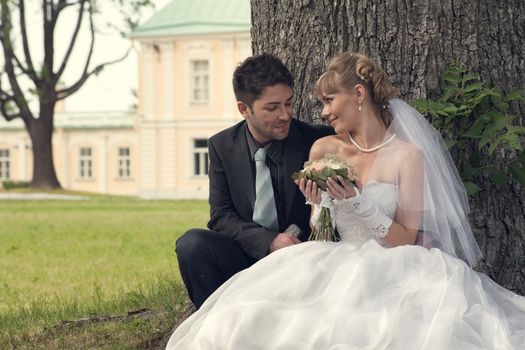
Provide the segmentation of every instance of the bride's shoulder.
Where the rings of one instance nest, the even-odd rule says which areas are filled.
[[[413,143],[402,140],[397,140],[393,147],[395,153],[391,155],[391,159],[396,159],[399,167],[407,169],[410,171],[416,167],[422,167],[424,160],[422,151]]]
[[[419,156],[421,155],[421,151],[415,144],[407,142],[403,142],[401,148],[403,155],[411,157],[414,156]]]
[[[397,139],[390,145],[389,149],[390,147],[391,152],[395,152],[400,158],[409,158],[420,157],[422,153],[420,149],[414,144],[405,140]]]
[[[329,153],[338,153],[341,145],[342,140],[340,135],[329,135],[321,138],[315,141],[312,146],[310,152],[310,159],[318,159]]]

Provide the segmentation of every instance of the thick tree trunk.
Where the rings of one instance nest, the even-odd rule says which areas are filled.
[[[33,175],[31,183],[31,188],[46,189],[57,189],[61,187],[56,174],[53,159],[52,143],[53,129],[53,115],[52,111],[47,113],[41,111],[39,119],[34,119],[26,126],[31,139],[33,155]]]
[[[360,0],[307,0],[297,1],[285,0],[263,1],[252,0],[252,40],[255,53],[272,52],[281,57],[291,69],[295,79],[295,112],[299,119],[319,123],[320,108],[310,96],[315,81],[331,57],[343,51],[358,51],[368,54],[380,62],[400,90],[404,100],[432,97],[434,91],[439,91],[440,76],[447,65],[458,64],[480,74],[484,81],[497,85],[507,91],[525,86],[525,2],[521,0],[507,1],[426,0],[400,1]],[[509,188],[502,190],[487,182],[483,184],[482,191],[471,199],[471,222],[484,257],[478,268],[504,286],[521,294],[525,294],[525,190],[512,179]],[[521,126],[525,115],[525,105],[514,106],[512,111],[519,115]],[[504,163],[512,155],[501,153],[499,160]]]

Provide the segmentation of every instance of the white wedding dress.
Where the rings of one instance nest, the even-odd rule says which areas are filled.
[[[216,291],[195,314],[178,327],[168,343],[167,349],[226,349],[231,350],[270,349],[274,350],[337,349],[375,350],[379,349],[422,350],[525,349],[525,298],[504,289],[484,275],[475,272],[460,260],[438,250],[414,246],[386,248],[373,238],[377,235],[350,214],[347,201],[341,201],[335,207],[335,220],[342,242],[308,242],[274,252],[251,267],[235,275]],[[371,182],[365,186],[360,196],[374,202],[392,219],[396,211],[398,194],[397,186],[385,183]]]

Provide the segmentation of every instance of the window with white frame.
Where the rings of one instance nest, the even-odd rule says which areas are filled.
[[[11,165],[10,158],[10,150],[8,149],[0,149],[0,180],[9,180],[10,178],[10,170]]]
[[[92,149],[89,147],[82,147],[81,149],[80,147],[79,168],[79,175],[81,179],[89,179],[93,178],[93,168]]]
[[[193,152],[194,156],[194,169],[193,176],[207,176],[209,171],[208,147],[207,139],[194,139],[194,148]]]
[[[130,148],[128,147],[119,147],[118,150],[118,178],[121,179],[127,179],[131,178],[131,169]]]
[[[209,102],[209,60],[191,60],[191,101],[197,103],[205,103]]]

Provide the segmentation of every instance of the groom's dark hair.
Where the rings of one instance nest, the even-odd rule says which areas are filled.
[[[254,102],[262,93],[266,87],[278,84],[284,84],[293,88],[293,79],[291,74],[287,67],[283,64],[281,60],[275,56],[267,53],[263,53],[245,59],[234,71],[233,80],[233,87],[235,96],[237,100],[243,102],[251,108]]]

